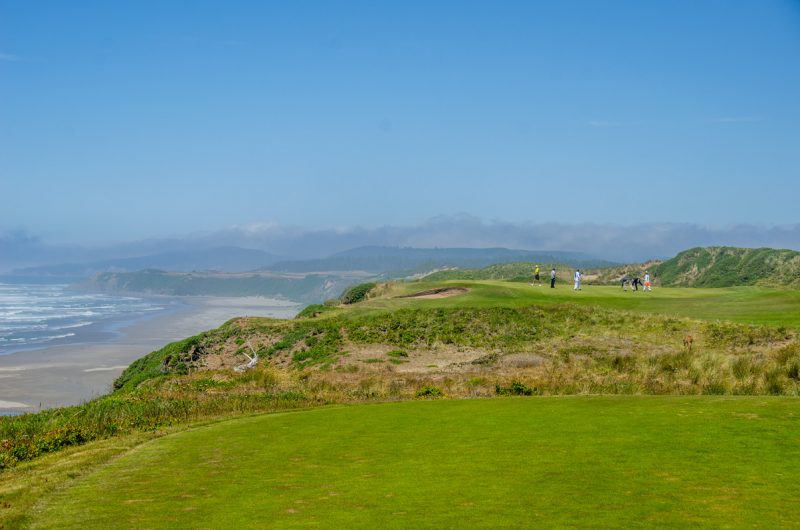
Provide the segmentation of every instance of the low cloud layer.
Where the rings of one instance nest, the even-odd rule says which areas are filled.
[[[336,230],[307,230],[277,225],[261,225],[237,226],[207,237],[259,248],[286,255],[313,255],[326,254],[362,245],[379,245],[425,247],[502,247],[535,250],[555,250],[576,251],[611,260],[632,261],[669,257],[684,249],[696,246],[725,245],[751,247],[772,247],[800,249],[800,225],[770,226],[742,225],[718,227],[673,223],[654,223],[623,226],[610,224],[514,223],[498,221],[485,221],[475,216],[461,215],[434,218],[422,224],[409,226],[385,226],[372,229],[357,228]]]
[[[634,225],[539,223],[513,223],[498,221],[486,221],[470,215],[436,217],[418,225],[314,229],[270,223],[257,223],[233,226],[216,232],[188,236],[119,243],[103,247],[61,246],[21,232],[0,232],[0,271],[20,266],[139,256],[167,251],[233,246],[260,249],[290,259],[321,257],[359,246],[372,245],[415,247],[504,247],[517,249],[578,251],[599,258],[617,261],[642,261],[647,259],[669,257],[684,249],[696,246],[726,245],[748,247],[774,247],[800,250],[800,224],[776,226],[740,225],[715,227],[675,223],[655,223]]]

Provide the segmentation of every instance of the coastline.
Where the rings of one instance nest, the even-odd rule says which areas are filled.
[[[170,300],[179,302],[167,310],[126,321],[118,321],[104,332],[113,334],[101,339],[13,352],[0,356],[0,415],[34,412],[46,408],[73,405],[109,392],[114,379],[133,361],[167,344],[219,326],[231,318],[242,316],[263,316],[279,318],[291,318],[300,310],[300,305],[289,301],[255,297],[175,297]]]

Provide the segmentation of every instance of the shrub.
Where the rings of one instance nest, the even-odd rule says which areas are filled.
[[[369,292],[376,286],[376,282],[369,282],[356,285],[349,288],[345,291],[341,297],[342,304],[354,304],[359,302],[365,300]]]
[[[731,368],[734,376],[738,379],[744,379],[754,374],[755,372],[755,367],[750,357],[751,356],[739,356],[732,361]]]
[[[433,386],[425,386],[419,389],[418,389],[415,395],[419,398],[436,398],[441,397],[444,395],[442,390],[440,388]]]
[[[712,377],[705,383],[702,389],[702,393],[706,395],[722,395],[727,394],[728,388],[725,382],[720,378],[716,377]]]
[[[774,368],[764,373],[763,377],[765,390],[769,394],[776,395],[780,395],[784,393],[784,374],[782,370],[778,368]]]
[[[334,309],[334,307],[326,305],[320,304],[312,304],[307,306],[296,315],[295,318],[300,319],[309,318],[313,318],[323,313],[328,312]]]
[[[533,395],[537,393],[537,389],[528,386],[518,381],[513,381],[509,387],[503,387],[499,385],[496,385],[496,394],[501,395],[520,395],[529,396]]]
[[[788,363],[787,368],[787,376],[791,379],[795,381],[800,381],[800,359],[793,359]]]

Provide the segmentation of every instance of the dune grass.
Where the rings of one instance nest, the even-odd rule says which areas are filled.
[[[412,402],[317,409],[305,412],[252,417],[204,426],[149,442],[46,499],[33,514],[33,528],[173,528],[184,527],[287,528],[317,526],[329,528],[502,527],[666,527],[713,526],[778,528],[796,526],[800,521],[793,506],[800,493],[800,422],[795,398],[649,397],[609,396]]]

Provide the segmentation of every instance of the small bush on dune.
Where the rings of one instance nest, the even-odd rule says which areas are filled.
[[[677,352],[659,355],[655,357],[655,361],[662,372],[669,373],[675,373],[689,368],[692,361],[692,354],[686,350],[682,350]]]
[[[294,317],[297,319],[302,319],[313,318],[321,314],[334,310],[334,307],[326,305],[320,304],[312,304],[307,306],[302,310]]]
[[[442,390],[435,386],[424,386],[418,390],[414,395],[418,398],[436,398],[441,397],[444,395]]]
[[[518,381],[513,381],[507,388],[496,384],[495,392],[499,395],[516,395],[531,396],[537,393],[537,389],[528,386]]]
[[[791,379],[795,381],[800,381],[800,359],[792,359],[787,365],[787,371],[786,369],[787,376]]]
[[[356,285],[346,290],[343,294],[341,298],[342,303],[347,305],[354,304],[366,299],[366,298],[369,293],[377,284],[373,282],[369,282]]]
[[[763,382],[766,393],[773,395],[782,395],[784,392],[784,387],[786,383],[786,377],[783,370],[778,367],[769,370],[763,374]]]
[[[736,357],[731,363],[730,367],[733,374],[736,378],[742,380],[750,377],[756,373],[756,368],[751,355],[744,355]]]
[[[250,383],[265,389],[271,389],[278,386],[280,380],[277,372],[273,369],[261,367],[244,372],[239,378],[237,382],[244,384]]]
[[[722,395],[727,394],[729,389],[727,384],[721,377],[714,375],[704,384],[702,390],[702,394],[707,395]]]
[[[602,355],[597,358],[597,362],[619,373],[624,373],[633,371],[635,368],[637,363],[637,359],[631,355],[621,354],[613,354],[609,355]]]

